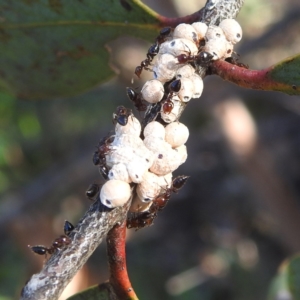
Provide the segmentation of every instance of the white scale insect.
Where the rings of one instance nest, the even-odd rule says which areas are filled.
[[[169,124],[165,127],[156,121],[150,122],[144,129],[144,139],[140,139],[141,129],[140,122],[133,116],[128,117],[128,123],[124,126],[116,124],[114,140],[110,146],[110,150],[106,156],[106,162],[109,169],[108,180],[102,187],[100,194],[101,202],[108,207],[112,208],[123,205],[131,198],[131,182],[137,183],[136,195],[133,200],[130,211],[135,212],[146,211],[154,198],[158,196],[162,190],[172,186],[172,174],[187,158],[187,152],[185,144],[189,135],[188,127],[177,121],[186,103],[192,99],[201,97],[203,89],[203,81],[201,76],[196,73],[194,67],[189,63],[197,56],[199,51],[205,51],[213,55],[213,60],[224,59],[232,55],[234,45],[242,39],[242,27],[233,19],[226,19],[221,22],[219,26],[208,26],[201,22],[196,22],[191,25],[187,24],[181,24],[177,26],[167,40],[160,45],[160,49],[153,66],[154,79],[147,81],[141,91],[141,95],[144,100],[151,104],[159,103],[165,96],[165,90],[163,85],[168,81],[181,79],[181,89],[168,99],[173,105],[171,113],[165,113],[162,104],[161,115],[162,119]],[[219,0],[208,0],[205,9],[212,9],[218,4]],[[178,61],[178,56],[186,55],[184,59]]]

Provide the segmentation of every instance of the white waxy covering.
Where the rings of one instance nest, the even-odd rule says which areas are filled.
[[[153,67],[153,73],[155,78],[163,83],[164,83],[171,80],[175,75],[176,71],[178,67],[178,61],[176,57],[171,54],[165,53],[167,54],[158,55],[157,59]]]
[[[138,158],[135,158],[135,159],[127,163],[127,169],[130,179],[135,183],[141,183],[143,180],[143,175],[146,173],[150,166],[150,164],[145,162],[146,161]]]
[[[175,57],[184,54],[196,55],[198,53],[198,49],[195,43],[187,39],[183,39],[181,38],[179,39],[174,39],[170,41],[167,41],[161,44],[159,52],[159,54],[170,54],[174,56]]]
[[[175,27],[173,34],[173,39],[175,39],[182,38],[187,39],[195,43],[196,45],[198,42],[198,34],[197,34],[195,29],[192,25],[183,23]]]
[[[212,25],[208,27],[205,37],[206,40],[208,41],[212,39],[217,39],[217,40],[226,38],[224,33],[222,29],[223,28],[221,28],[217,26]]]
[[[130,199],[131,193],[130,185],[127,183],[123,181],[119,180],[110,180],[106,182],[105,182],[101,189],[100,194],[100,199],[102,204],[110,208],[118,207],[123,205]]]
[[[181,81],[181,88],[179,92],[178,91],[178,95],[181,101],[185,102],[189,102],[193,96],[194,94],[194,85],[193,80],[192,80],[189,78],[182,78]]]
[[[164,93],[164,89],[163,85],[159,80],[153,79],[154,80],[150,80],[145,83],[141,91],[143,99],[150,103],[156,103],[160,101],[163,97]]]
[[[139,136],[141,131],[141,126],[139,121],[134,116],[130,116],[129,115],[127,124],[124,126],[121,125],[117,123],[115,127],[115,131],[117,136],[125,134],[136,135],[134,136]]]
[[[193,80],[194,89],[194,93],[192,97],[193,98],[198,98],[202,95],[203,89],[204,85],[203,87],[203,82],[202,78],[198,74],[194,74],[191,78],[192,82]]]
[[[224,19],[219,25],[219,27],[222,28],[223,31],[228,41],[229,41],[233,44],[235,44],[239,42],[242,38],[242,29],[240,25],[236,20],[232,19]]]
[[[158,175],[163,176],[174,171],[175,170],[182,164],[183,158],[182,158],[184,154],[176,149],[172,149],[170,144],[169,144],[165,142],[165,143],[161,149],[156,153],[155,152],[155,157],[154,162],[150,169],[150,171]]]
[[[144,144],[148,149],[154,153],[155,153],[160,150],[165,142],[164,138],[160,138],[152,135],[147,135],[144,140]]]
[[[187,149],[185,145],[189,135],[189,129],[181,123],[177,122],[183,108],[191,98],[199,98],[203,90],[203,80],[195,71],[193,65],[189,63],[179,64],[177,57],[182,54],[189,56],[196,56],[199,51],[198,46],[200,41],[205,39],[207,43],[200,49],[214,55],[213,59],[224,59],[231,56],[234,44],[240,41],[242,37],[242,30],[239,24],[232,18],[221,22],[219,27],[215,26],[208,26],[201,22],[196,22],[191,25],[187,24],[181,24],[176,27],[172,36],[168,37],[166,41],[160,45],[159,53],[154,61],[153,69],[154,79],[145,83],[141,91],[141,95],[144,100],[152,104],[157,103],[163,99],[165,92],[163,84],[175,79],[181,79],[181,88],[178,93],[171,94],[169,100],[174,104],[171,113],[163,113],[163,107],[165,100],[161,103],[161,118],[169,125],[165,126],[155,121],[150,122],[144,129],[144,140],[140,139],[141,127],[140,122],[132,115],[128,116],[128,122],[124,127],[116,123],[114,139],[106,156],[106,164],[110,169],[108,174],[109,180],[103,186],[100,193],[101,202],[108,207],[113,208],[124,204],[130,199],[131,191],[129,183],[133,182],[137,184],[136,193],[130,209],[131,212],[142,212],[148,210],[154,199],[172,185],[172,172],[187,160]]]
[[[203,49],[204,51],[208,52],[213,55],[213,60],[216,60],[224,58],[226,56],[227,48],[227,40],[225,39],[211,39],[207,41]]]
[[[185,144],[188,139],[189,135],[189,131],[187,127],[183,124],[179,122],[175,122],[168,124],[165,129],[166,133],[165,139],[167,143],[168,143],[173,147],[171,148],[176,148],[184,144]]]
[[[122,163],[126,164],[134,158],[134,154],[131,148],[129,147],[117,147],[113,146],[115,147],[111,147],[111,149],[107,155],[106,156],[106,162],[107,166],[111,168],[114,164]]]
[[[119,164],[114,164],[110,170],[109,169],[108,177],[111,181],[112,179],[119,180],[129,183],[133,181],[129,177],[127,169],[125,164],[121,163],[117,163]]]
[[[156,137],[157,138],[164,138],[165,136],[165,129],[163,125],[156,121],[151,121],[153,122],[148,123],[146,127],[144,129],[144,137],[150,136],[151,135]]]
[[[172,173],[173,172],[169,173],[163,176],[158,176],[159,181],[159,185],[162,189],[166,189],[170,187],[171,187],[172,183]]]
[[[173,149],[178,153],[179,159],[180,164],[178,166],[182,164],[186,161],[187,157],[187,150],[186,145],[183,145],[179,146],[180,147]]]
[[[143,177],[143,181],[138,185],[136,191],[138,196],[142,201],[143,202],[147,202],[151,201],[156,198],[159,194],[161,190],[161,188],[159,184],[159,180],[158,176],[150,172],[146,172]]]
[[[181,67],[179,68],[178,69],[176,73],[176,79],[187,78],[191,77],[194,73],[195,75],[195,70],[190,64],[186,64]]]
[[[192,25],[197,33],[198,37],[199,40],[205,39],[203,38],[205,37],[208,27],[205,23],[200,22],[196,22],[192,24]]]

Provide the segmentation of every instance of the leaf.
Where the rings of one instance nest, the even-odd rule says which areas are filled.
[[[287,299],[296,300],[300,300],[300,254],[294,256],[282,264],[279,269],[278,275],[273,279],[269,292],[268,300]]]
[[[290,291],[292,295],[294,300],[299,300],[300,298],[300,255],[296,255],[298,256],[293,257],[289,263],[287,267],[287,275],[289,291]]]
[[[272,80],[280,84],[281,88],[280,91],[293,95],[299,95],[300,93],[300,53],[298,55],[288,58],[275,65],[271,67],[269,72],[268,77]]]
[[[76,95],[84,92],[115,75],[108,65],[109,54],[104,45],[109,41],[126,34],[152,41],[154,40],[159,26],[158,15],[138,0],[75,0],[71,1],[63,0],[0,0],[0,85],[0,89],[22,98],[31,99],[62,97]]]
[[[107,282],[99,285],[93,286],[87,289],[68,298],[67,300],[118,300],[118,298],[114,292],[112,287],[109,282]],[[138,300],[137,298],[133,298],[129,296],[128,297],[128,298],[122,300]]]
[[[103,284],[101,285],[96,285],[91,287],[87,289],[68,298],[67,300],[109,300],[110,298],[109,294],[110,294],[109,290],[106,285],[107,284]]]
[[[273,279],[269,289],[269,293],[267,299],[270,300],[276,300],[281,299],[280,296],[281,295],[289,295],[290,297],[290,294],[288,290],[287,277],[286,267],[284,266],[282,267],[281,267],[278,275]]]

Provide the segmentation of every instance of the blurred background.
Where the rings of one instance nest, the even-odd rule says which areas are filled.
[[[176,175],[190,175],[190,179],[178,195],[174,195],[153,226],[138,231],[128,230],[127,254],[129,274],[134,288],[140,299],[189,300],[266,299],[270,283],[283,259],[300,251],[300,212],[299,207],[300,185],[300,98],[279,93],[245,90],[214,76],[206,77],[204,92],[200,99],[191,100],[180,121],[190,128],[187,162],[176,171]],[[125,86],[141,87],[144,81],[151,78],[151,73],[143,72],[142,81],[133,77],[134,68],[144,59],[150,43],[129,37],[123,37],[108,44],[112,51],[112,63],[120,72],[114,79],[82,95],[67,99],[35,101],[25,101],[3,96],[0,101],[0,300],[18,299],[21,289],[30,276],[41,269],[45,258],[33,254],[26,245],[50,245],[53,239],[63,233],[64,219],[76,224],[90,205],[84,194],[90,182],[101,182],[101,177],[92,162],[92,155],[99,140],[113,129],[112,114],[118,105],[132,106],[126,95]],[[244,37],[236,49],[240,56],[240,61],[255,69],[265,68],[287,57],[300,52],[300,4],[298,0],[253,0],[246,3],[237,19],[243,27]],[[60,299],[63,299],[91,285],[106,281],[108,275],[104,242],[69,285]],[[146,0],[146,4],[161,14],[170,17],[182,16],[195,12],[206,0]]]

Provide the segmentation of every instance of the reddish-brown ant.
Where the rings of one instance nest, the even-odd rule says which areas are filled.
[[[147,59],[143,60],[140,65],[141,66],[137,66],[135,70],[135,74],[140,78],[141,72],[142,74],[143,69],[151,71],[152,70],[148,67],[150,66],[153,59],[158,53],[159,52],[160,44],[162,44],[170,34],[172,30],[172,28],[168,27],[161,29],[160,33],[156,39],[155,43],[149,47],[147,54]]]
[[[132,88],[128,87],[126,88],[127,94],[127,95],[129,98],[134,104],[134,105],[138,111],[145,111],[147,109],[147,105],[141,94],[142,93],[139,93],[135,92]]]
[[[127,225],[126,225],[128,229],[135,228],[137,230],[144,227],[152,225],[154,220],[158,213],[154,212],[146,211],[148,212],[143,212],[138,215],[134,217],[129,218],[127,221]]]
[[[158,211],[160,211],[165,207],[169,200],[173,191],[173,193],[178,193],[178,192],[184,185],[189,177],[189,176],[182,175],[177,177],[172,181],[172,183],[171,187],[166,189],[164,193],[158,196],[154,199],[152,204],[149,209],[149,211],[143,212],[139,214],[136,216],[132,217],[127,220],[127,228],[136,228],[136,230],[147,226],[151,226],[152,225],[154,220],[157,216]]]
[[[178,79],[171,82],[168,87],[169,91],[169,93],[166,99],[164,100],[162,108],[164,113],[167,114],[171,113],[171,112],[174,107],[174,105],[172,101],[172,96],[173,98],[174,94],[178,93],[181,88],[181,81],[182,80]]]
[[[115,125],[116,121],[119,125],[124,126],[127,124],[129,116],[133,115],[131,109],[128,109],[123,106],[118,106],[115,113],[113,115],[113,122]]]
[[[60,250],[71,243],[71,239],[67,236],[66,235],[62,235],[54,240],[51,246],[51,247],[48,248],[42,245],[30,246],[29,246],[33,252],[39,255],[45,255],[50,254],[49,255],[53,254],[56,250]]]

